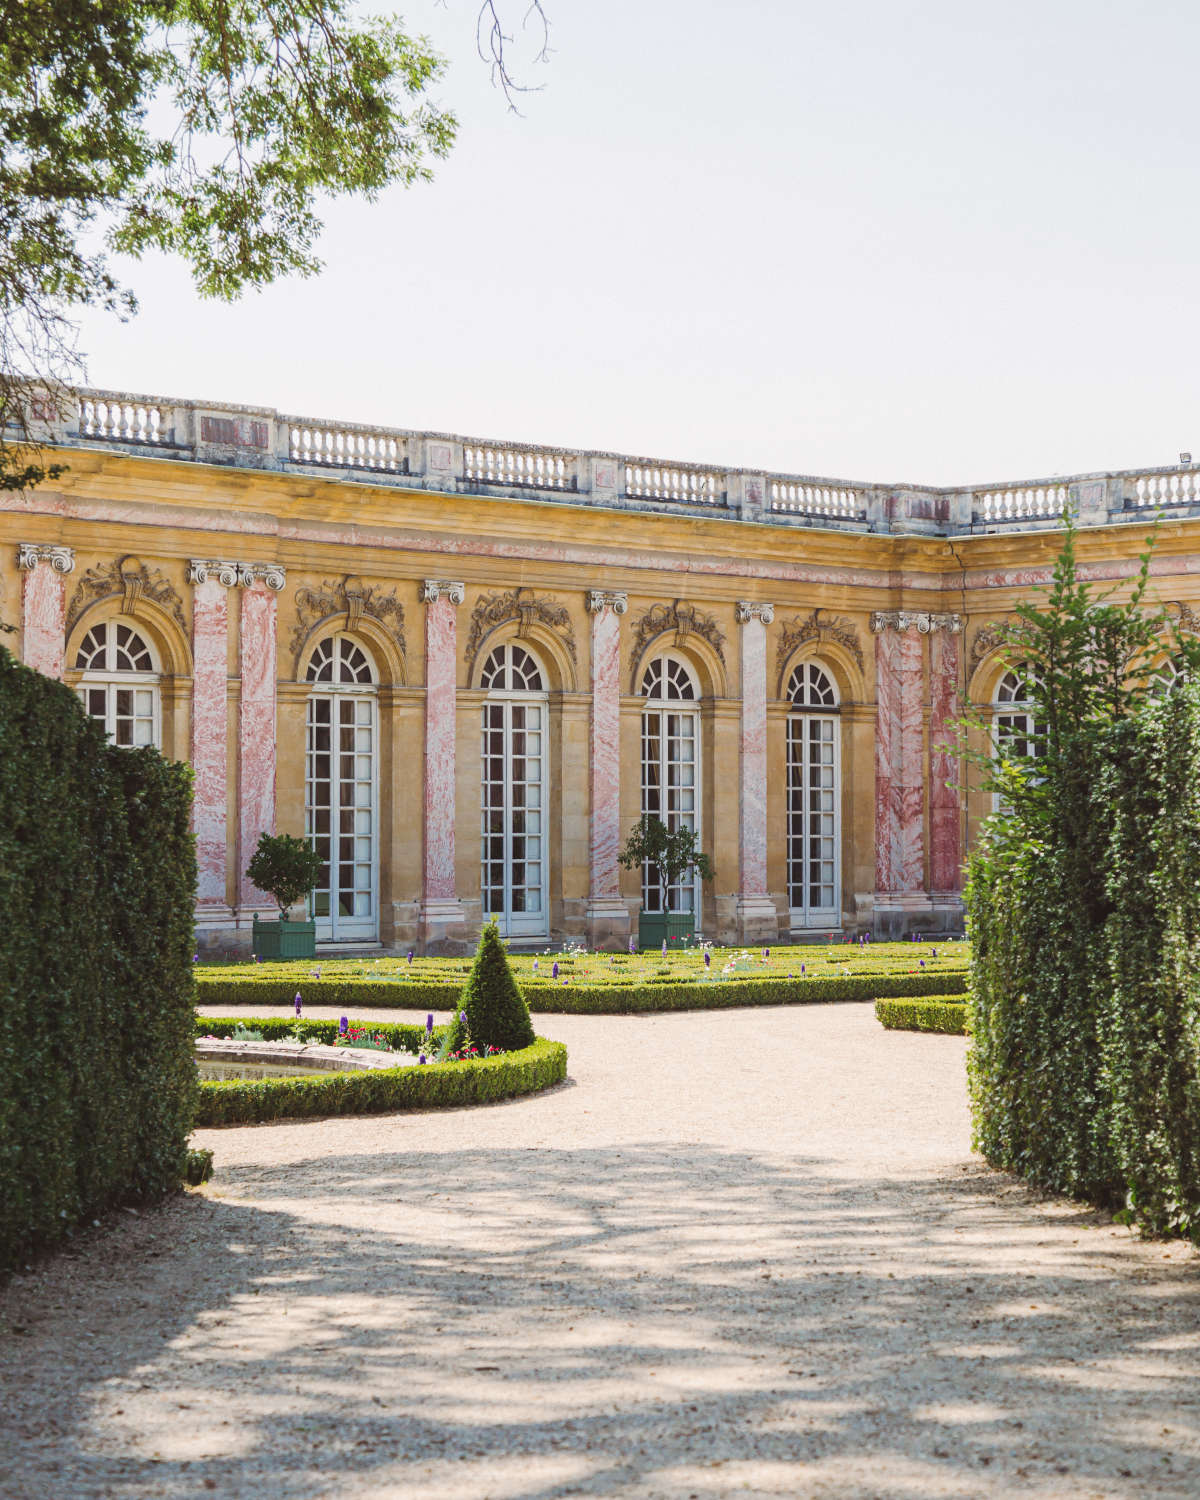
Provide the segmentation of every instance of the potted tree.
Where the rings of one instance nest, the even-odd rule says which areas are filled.
[[[714,870],[710,861],[700,849],[695,831],[685,826],[669,829],[657,815],[643,814],[630,833],[617,859],[624,868],[639,868],[648,863],[664,894],[664,901],[669,900],[669,892],[692,867],[705,883],[714,879]],[[687,944],[695,932],[695,916],[693,912],[664,911],[650,914],[643,910],[639,918],[639,947],[644,950],[661,946],[663,942]]]
[[[263,832],[246,872],[248,878],[261,890],[273,897],[279,909],[279,921],[262,922],[255,913],[252,928],[252,951],[255,957],[266,960],[315,958],[315,922],[311,920],[290,921],[288,908],[309,894],[319,877],[323,862],[321,855],[304,839],[283,834],[273,835]]]

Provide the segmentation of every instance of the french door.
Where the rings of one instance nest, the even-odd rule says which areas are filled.
[[[642,717],[642,812],[658,817],[671,832],[682,826],[694,830],[698,829],[698,762],[697,745],[698,723],[696,713],[656,708],[644,710]],[[643,909],[648,913],[672,912],[693,913],[698,911],[697,880],[693,870],[684,873],[679,882],[667,889],[647,864],[643,872]]]
[[[819,927],[840,924],[838,719],[833,716],[807,714],[788,717],[787,836],[789,898],[792,927]]]
[[[319,940],[336,942],[375,941],[378,937],[377,709],[375,696],[361,692],[310,696],[307,709],[306,820],[308,837],[322,857],[322,868],[309,902]]]
[[[548,936],[547,867],[545,836],[545,798],[546,702],[490,697],[482,707],[482,772],[481,795],[482,834],[481,891],[484,918],[495,917],[502,935],[509,937]]]

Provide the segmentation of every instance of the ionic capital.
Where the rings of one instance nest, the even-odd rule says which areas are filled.
[[[73,571],[75,566],[75,555],[73,547],[47,544],[19,543],[18,549],[17,567],[22,570],[33,571],[41,562],[46,562],[54,571],[65,575]]]
[[[280,564],[252,564],[242,563],[237,565],[237,584],[243,587],[248,587],[260,581],[270,590],[278,592],[284,588],[286,580],[286,569]]]
[[[190,559],[186,579],[193,584],[202,584],[211,576],[224,587],[234,587],[240,582],[241,567],[235,561]]]
[[[770,624],[774,617],[774,604],[740,600],[735,605],[735,616],[738,623],[743,625],[748,623],[752,620],[758,620],[764,624]]]
[[[421,602],[433,603],[444,597],[454,606],[462,605],[465,598],[465,586],[464,582],[433,579],[426,579],[421,582],[419,597]]]
[[[895,611],[876,612],[871,615],[870,626],[872,633],[879,634],[890,628],[902,633],[914,627],[921,635],[940,630],[953,634],[961,632],[964,618],[959,614],[904,611]]]
[[[622,615],[627,612],[628,604],[627,593],[622,591],[589,590],[586,595],[586,611],[592,615],[600,615],[608,608],[616,615]]]

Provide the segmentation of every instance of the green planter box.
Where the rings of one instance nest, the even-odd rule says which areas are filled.
[[[667,942],[669,952],[693,946],[695,939],[695,913],[672,913],[642,913],[639,917],[639,947],[641,951],[661,950],[663,940]]]
[[[263,922],[255,914],[252,927],[252,955],[264,961],[315,958],[316,937],[314,921],[285,921]]]

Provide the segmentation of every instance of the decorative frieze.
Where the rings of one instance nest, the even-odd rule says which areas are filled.
[[[462,605],[465,598],[465,584],[460,581],[426,579],[420,584],[419,598],[421,602],[429,604],[444,599],[454,606]]]
[[[957,634],[963,629],[963,617],[959,614],[920,612],[900,610],[871,613],[870,626],[873,633],[879,634],[889,629],[902,633],[914,627],[920,634],[928,634],[934,631],[942,630]]]
[[[975,672],[985,657],[997,648],[1008,643],[1008,627],[1001,623],[991,622],[978,628],[973,636],[967,664],[967,683],[971,681]]]
[[[620,591],[589,590],[586,595],[586,609],[588,614],[593,615],[601,614],[608,608],[616,615],[624,615],[628,607],[628,597],[626,592]]]
[[[19,543],[17,562],[19,570],[33,571],[40,563],[45,562],[58,574],[68,574],[75,569],[75,550],[67,546],[47,544]]]
[[[760,620],[764,625],[772,623],[774,616],[774,604],[739,600],[735,606],[735,616],[737,623],[743,625],[748,623],[752,620]]]
[[[141,559],[133,555],[124,555],[107,564],[89,568],[77,584],[67,611],[65,627],[68,634],[85,609],[98,600],[119,595],[121,599],[121,613],[134,615],[143,601],[149,601],[168,613],[185,633],[187,628],[179,595],[160,570],[151,571]]]
[[[547,599],[534,597],[526,589],[519,588],[505,592],[481,596],[473,608],[470,627],[464,650],[464,660],[472,667],[485,638],[500,625],[514,621],[518,624],[517,635],[519,639],[527,639],[532,625],[537,622],[554,631],[562,643],[573,665],[577,661],[576,645],[569,614],[566,608]]]
[[[290,645],[297,665],[306,642],[315,628],[330,617],[344,613],[346,630],[355,631],[364,616],[374,619],[395,642],[402,655],[406,652],[403,603],[397,598],[395,587],[385,594],[380,587],[365,584],[356,575],[347,575],[337,583],[325,579],[319,589],[302,587],[296,591],[297,622],[292,631]]]
[[[831,641],[843,648],[854,658],[860,670],[864,668],[864,657],[857,630],[849,620],[836,616],[822,618],[823,611],[816,607],[807,617],[797,616],[790,622],[784,624],[777,641],[777,673],[781,675],[790,657],[801,646],[813,641]]]

